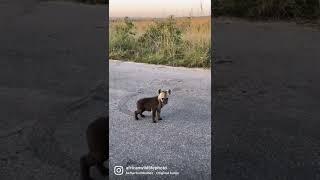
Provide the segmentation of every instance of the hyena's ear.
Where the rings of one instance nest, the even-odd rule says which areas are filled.
[[[170,89],[167,91],[169,95],[171,94],[171,90]]]
[[[159,95],[161,93],[161,89],[159,89],[158,92]]]

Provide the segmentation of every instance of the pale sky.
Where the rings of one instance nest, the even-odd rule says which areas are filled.
[[[170,15],[178,16],[188,16],[192,13],[192,16],[206,15],[210,15],[211,5],[211,0],[109,0],[109,13],[110,17],[126,17],[124,16],[133,17],[166,17]],[[203,10],[201,14],[201,3]]]

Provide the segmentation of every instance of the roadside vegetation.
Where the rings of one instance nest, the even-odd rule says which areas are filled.
[[[230,16],[251,18],[258,19],[318,19],[320,16],[320,0],[260,0],[213,0],[213,14],[216,16]]]
[[[175,66],[194,67],[201,67],[208,68],[211,64],[211,17],[203,17],[175,18],[172,16],[162,19],[141,19],[133,20],[129,18],[118,19],[110,20],[109,25],[109,59],[127,60],[137,62]]]

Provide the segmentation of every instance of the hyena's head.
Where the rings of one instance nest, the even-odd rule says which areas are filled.
[[[158,94],[158,100],[163,104],[167,104],[168,102],[168,98],[171,93],[171,92],[170,88],[169,90],[163,90],[159,89],[158,92],[159,96]]]

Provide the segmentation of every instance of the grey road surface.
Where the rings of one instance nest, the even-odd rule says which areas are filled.
[[[210,179],[211,173],[211,94],[211,71],[202,69],[193,69],[163,66],[110,60],[109,65],[109,87],[110,141],[110,173],[112,179]],[[171,89],[172,94],[169,98],[169,103],[162,110],[161,114],[163,119],[157,123],[152,123],[151,112],[145,112],[146,117],[139,120],[134,120],[134,113],[136,106],[136,102],[139,98],[155,96],[159,88],[164,89]],[[164,172],[179,172],[179,175],[128,175],[117,176],[113,174],[113,166],[122,166],[125,168],[129,166],[139,167],[144,166],[166,166],[168,169]],[[137,172],[132,169],[127,172]],[[144,171],[157,173],[158,171]]]
[[[105,21],[106,10],[105,6],[92,6],[67,3],[54,3],[34,1],[12,0],[8,1],[1,1],[0,6],[0,94],[0,179],[5,180],[72,180],[79,179],[79,157],[88,151],[85,140],[85,130],[88,124],[98,116],[106,114],[106,75],[107,69],[105,52],[106,48]],[[92,171],[96,179],[103,179],[94,167]]]
[[[319,129],[320,125],[320,82],[319,78],[320,60],[320,31],[307,26],[297,25],[293,23],[277,22],[248,22],[240,20],[216,19],[214,26],[214,32],[216,55],[216,60],[214,78],[214,113],[215,151],[214,166],[216,179],[257,179],[261,180],[280,179],[320,179],[320,133]]]

